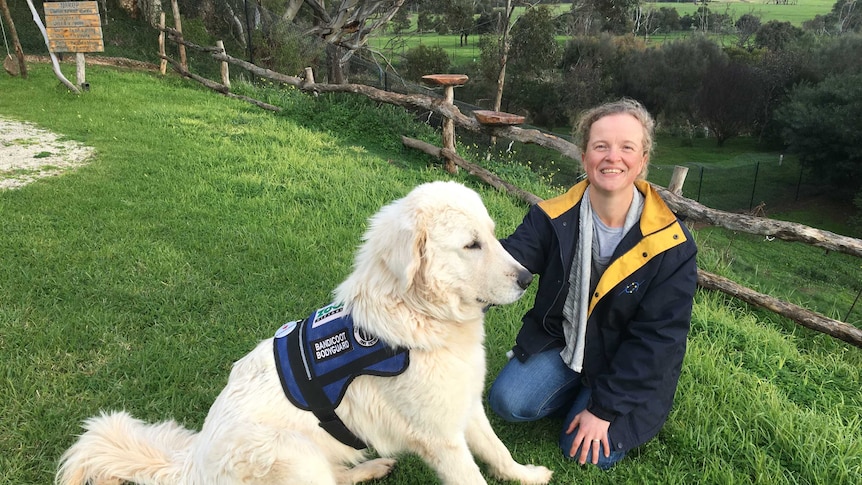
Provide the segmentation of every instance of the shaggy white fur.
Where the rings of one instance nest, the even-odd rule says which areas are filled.
[[[356,256],[353,272],[334,292],[336,301],[347,303],[356,323],[392,346],[410,348],[410,367],[397,377],[359,376],[352,382],[336,412],[346,426],[383,457],[366,461],[366,453],[340,443],[320,427],[313,413],[293,407],[284,395],[274,365],[272,338],[264,341],[234,365],[227,384],[210,409],[201,431],[196,433],[169,421],[150,426],[122,412],[105,413],[84,422],[85,433],[63,454],[55,482],[62,485],[117,485],[125,481],[143,484],[201,485],[266,484],[281,485],[350,484],[386,476],[396,462],[389,458],[403,452],[415,452],[434,469],[443,483],[465,485],[486,483],[472,455],[487,464],[489,471],[499,478],[530,484],[549,483],[552,472],[545,467],[518,464],[491,428],[482,404],[485,371],[483,311],[488,305],[514,303],[530,283],[533,277],[504,250],[494,235],[494,225],[478,194],[456,182],[433,182],[419,186],[374,215]]]

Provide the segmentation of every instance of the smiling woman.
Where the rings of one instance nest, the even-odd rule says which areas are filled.
[[[58,175],[65,171],[85,163],[93,153],[93,149],[71,140],[63,140],[61,135],[35,127],[35,125],[0,118],[0,190],[18,188],[39,178]]]

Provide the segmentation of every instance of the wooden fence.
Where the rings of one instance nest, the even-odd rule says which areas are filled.
[[[293,86],[307,93],[348,93],[359,94],[376,101],[405,107],[426,110],[441,116],[457,128],[552,149],[573,160],[580,160],[580,151],[573,143],[548,133],[509,125],[489,125],[480,123],[476,118],[463,114],[450,100],[423,95],[395,93],[360,84],[331,84],[315,82],[312,69],[307,67],[304,77],[290,76],[264,68],[227,54],[222,44],[210,47],[198,45],[183,38],[181,30],[164,26],[162,20],[160,40],[160,58],[171,65],[176,72],[227,96],[242,99],[267,110],[280,111],[279,107],[230,92],[228,65],[237,66],[259,77]],[[709,208],[662,187],[653,185],[671,209],[688,220],[746,233],[776,238],[786,241],[795,241],[862,258],[862,240],[849,237],[795,223],[721,211]],[[742,286],[729,279],[698,269],[698,283],[702,288],[720,291],[751,304],[768,309],[810,329],[827,334],[862,349],[862,329]],[[541,198],[512,185],[487,170],[460,157],[451,148],[435,146],[418,140],[402,137],[405,146],[421,150],[452,163],[484,181],[531,204],[537,203]],[[190,72],[185,61],[185,47],[209,54],[222,64],[222,82],[216,82]],[[164,34],[180,47],[182,62],[177,62],[164,53]],[[175,18],[180,16],[175,8]]]

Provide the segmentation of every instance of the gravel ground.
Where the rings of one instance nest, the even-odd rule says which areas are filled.
[[[93,153],[93,149],[71,140],[61,140],[62,136],[39,128],[31,124],[0,118],[0,190],[18,188],[39,178],[58,175],[65,171],[84,164]]]

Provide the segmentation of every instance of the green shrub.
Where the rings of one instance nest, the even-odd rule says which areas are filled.
[[[450,68],[450,61],[445,50],[438,46],[430,47],[423,45],[419,45],[405,53],[404,60],[402,63],[402,76],[407,79],[415,81],[419,81],[423,75],[438,73],[447,73]]]

